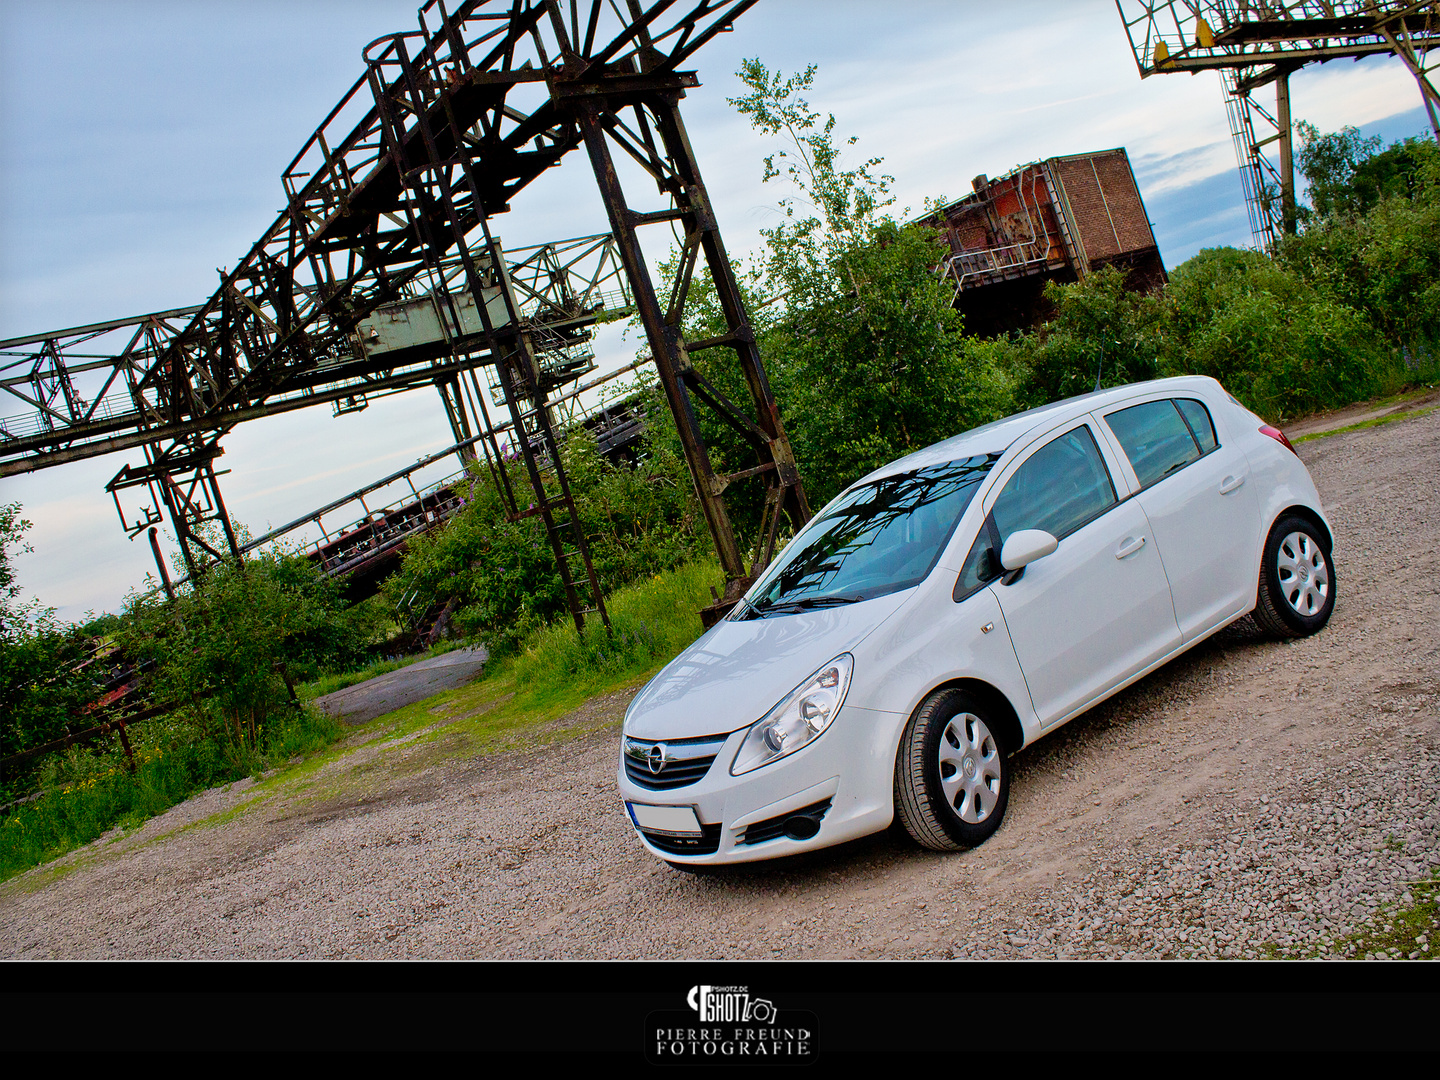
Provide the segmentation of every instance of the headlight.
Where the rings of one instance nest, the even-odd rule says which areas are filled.
[[[827,663],[788,695],[760,720],[750,727],[731,767],[731,775],[740,776],[794,752],[813,741],[828,728],[843,702],[852,673],[853,657],[846,652]]]

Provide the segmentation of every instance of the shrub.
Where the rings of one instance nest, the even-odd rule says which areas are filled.
[[[171,601],[153,593],[131,596],[117,639],[131,656],[145,656],[156,662],[148,693],[153,701],[179,703],[178,715],[194,725],[200,738],[216,740],[242,768],[261,747],[266,724],[285,717],[292,703],[278,666],[284,664],[298,679],[357,656],[365,649],[364,621],[351,618],[336,584],[302,556],[271,552],[239,563],[227,562],[216,565]]]

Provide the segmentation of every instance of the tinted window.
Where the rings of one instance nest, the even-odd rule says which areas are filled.
[[[975,491],[998,455],[975,457],[885,478],[847,493],[768,570],[738,618],[763,616],[769,609],[800,608],[868,598],[916,585],[929,574]]]
[[[1124,449],[1142,487],[1147,487],[1199,458],[1201,452],[1189,428],[1172,401],[1164,400],[1135,406],[1107,415],[1106,420]]]
[[[1114,486],[1088,426],[1081,426],[1053,440],[1034,453],[1007,482],[991,510],[1003,544],[1013,532],[1026,529],[1041,529],[1061,539],[1097,516],[1116,502]]]
[[[1191,430],[1198,442],[1203,453],[1207,453],[1216,448],[1218,444],[1214,431],[1213,422],[1207,409],[1201,402],[1191,399],[1177,399],[1175,403],[1190,425]]]
[[[953,598],[957,601],[963,599],[983,585],[999,576],[1000,572],[998,560],[993,554],[987,526],[983,526],[963,565],[953,592]]]

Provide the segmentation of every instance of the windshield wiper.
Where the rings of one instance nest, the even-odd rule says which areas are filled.
[[[768,602],[747,605],[755,615],[746,617],[763,617],[768,614],[806,610],[823,607],[836,606],[858,602],[866,598],[861,596],[829,595],[831,596],[809,597],[790,601]]]

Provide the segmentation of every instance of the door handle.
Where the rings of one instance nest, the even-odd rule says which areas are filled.
[[[1127,538],[1120,546],[1117,550],[1115,556],[1117,560],[1121,560],[1138,551],[1144,546],[1146,539],[1143,535],[1137,538]]]
[[[1220,486],[1219,491],[1222,495],[1228,494],[1240,488],[1245,482],[1245,477],[1232,475],[1225,478]]]

